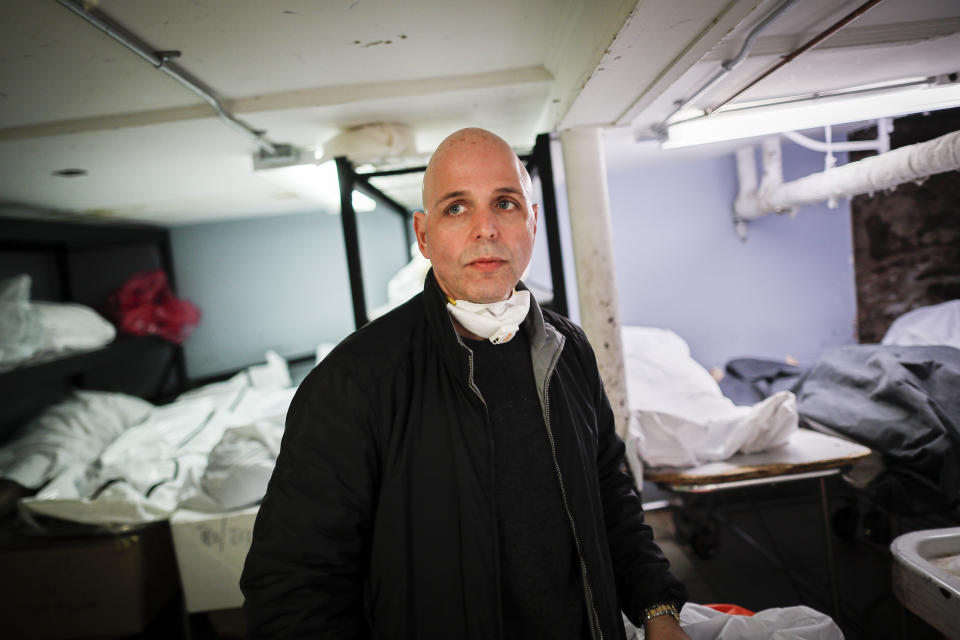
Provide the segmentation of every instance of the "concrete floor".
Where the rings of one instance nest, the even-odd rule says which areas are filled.
[[[901,607],[892,593],[889,542],[896,532],[884,530],[886,518],[861,517],[855,521],[844,539],[830,526],[842,612],[833,615],[824,545],[823,519],[817,480],[684,497],[646,485],[643,497],[646,504],[668,500],[672,506],[648,511],[647,519],[677,575],[687,584],[691,602],[736,604],[753,611],[802,604],[831,615],[843,630],[846,640],[936,640],[943,637],[918,618]],[[242,637],[238,611],[190,615],[186,620],[174,602],[156,621],[151,632],[137,637],[142,640],[181,637],[193,640],[222,640]],[[863,495],[846,487],[838,476],[828,479],[831,517],[844,507],[855,506],[863,516],[874,507]],[[960,511],[935,516],[904,518],[894,525],[902,531],[960,525]],[[689,523],[698,520],[714,525],[713,533],[697,540],[698,555],[688,534],[692,531],[704,532]],[[757,550],[742,537],[737,530],[767,549],[773,560]],[[781,562],[789,571],[774,563]]]
[[[687,584],[691,602],[736,604],[754,611],[770,608],[803,604],[830,615],[838,622],[847,640],[925,640],[943,637],[900,605],[892,593],[889,542],[894,533],[884,530],[889,517],[876,518],[876,512],[858,521],[845,540],[831,527],[841,612],[838,616],[832,611],[824,537],[824,525],[817,479],[690,497],[667,493],[649,485],[644,488],[644,503],[669,499],[671,507],[647,512],[648,522],[653,526],[657,540],[679,577]],[[856,506],[862,515],[874,507],[863,496],[845,486],[837,476],[827,481],[831,515],[846,506]],[[960,514],[956,513],[923,518],[901,518],[898,524],[901,532],[960,524]],[[711,532],[701,528],[702,539],[697,540],[698,555],[688,534],[690,519],[714,526]],[[748,543],[737,531],[766,547],[771,559]],[[789,570],[776,566],[778,561]]]

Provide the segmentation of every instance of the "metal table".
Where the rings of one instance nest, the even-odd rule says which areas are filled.
[[[807,479],[818,478],[822,512],[826,560],[831,592],[832,614],[836,619],[840,613],[834,554],[831,535],[826,477],[840,473],[844,469],[869,456],[871,452],[869,448],[846,440],[801,428],[793,434],[786,445],[775,449],[753,454],[738,454],[724,461],[706,463],[698,466],[685,468],[665,467],[649,467],[645,469],[644,478],[674,492],[687,493],[704,493]],[[783,569],[788,569],[755,541],[740,532],[747,542],[764,552],[765,556]]]

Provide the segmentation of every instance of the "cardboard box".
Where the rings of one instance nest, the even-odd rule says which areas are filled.
[[[258,507],[223,513],[208,513],[180,510],[171,515],[170,524],[187,612],[192,613],[242,607],[243,597],[239,587],[239,582],[245,559],[251,543],[253,527]]]
[[[178,592],[178,582],[169,527],[163,522],[126,535],[58,538],[18,538],[5,540],[0,551],[0,573],[3,587],[0,596],[0,615],[4,637],[15,638],[55,639],[105,638],[126,636],[143,632],[158,612]]]

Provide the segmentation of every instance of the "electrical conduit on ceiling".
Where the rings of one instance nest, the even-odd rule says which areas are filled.
[[[705,114],[709,115],[733,100],[801,55],[826,39],[882,1],[883,0],[869,0],[839,20],[797,49],[784,56],[776,63],[759,76],[718,104],[706,110]]]
[[[688,107],[712,89],[745,60],[758,35],[795,3],[799,0],[787,0],[779,5],[749,32],[739,52],[732,58],[722,62],[720,70],[691,94],[688,98],[678,101],[673,111],[660,122],[652,127],[655,132],[662,133],[666,131],[670,119]]]
[[[788,0],[778,6],[750,31],[739,53],[733,58],[722,63],[720,70],[689,97],[679,102],[671,113],[662,121],[652,127],[653,131],[662,136],[666,134],[671,119],[718,85],[724,78],[746,58],[757,36],[797,1]],[[706,118],[751,88],[764,79],[818,44],[866,12],[883,0],[869,0],[845,16],[795,50],[785,55],[775,64],[759,76],[716,105],[704,109],[704,115],[694,117],[683,121],[698,120]]]
[[[222,101],[210,87],[170,60],[179,56],[180,52],[155,50],[137,36],[120,25],[104,13],[94,8],[87,8],[87,3],[71,0],[57,0],[58,3],[140,56],[156,68],[165,73],[196,94],[213,108],[219,118],[232,127],[253,138],[260,149],[269,154],[275,154],[277,145],[269,140],[265,135],[265,131],[258,130],[236,117],[223,105]]]

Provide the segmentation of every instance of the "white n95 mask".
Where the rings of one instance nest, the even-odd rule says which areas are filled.
[[[530,303],[530,291],[514,291],[510,298],[504,301],[489,303],[474,303],[469,301],[448,299],[447,309],[453,318],[457,320],[468,331],[495,344],[505,343],[512,339],[515,335],[528,312]]]

